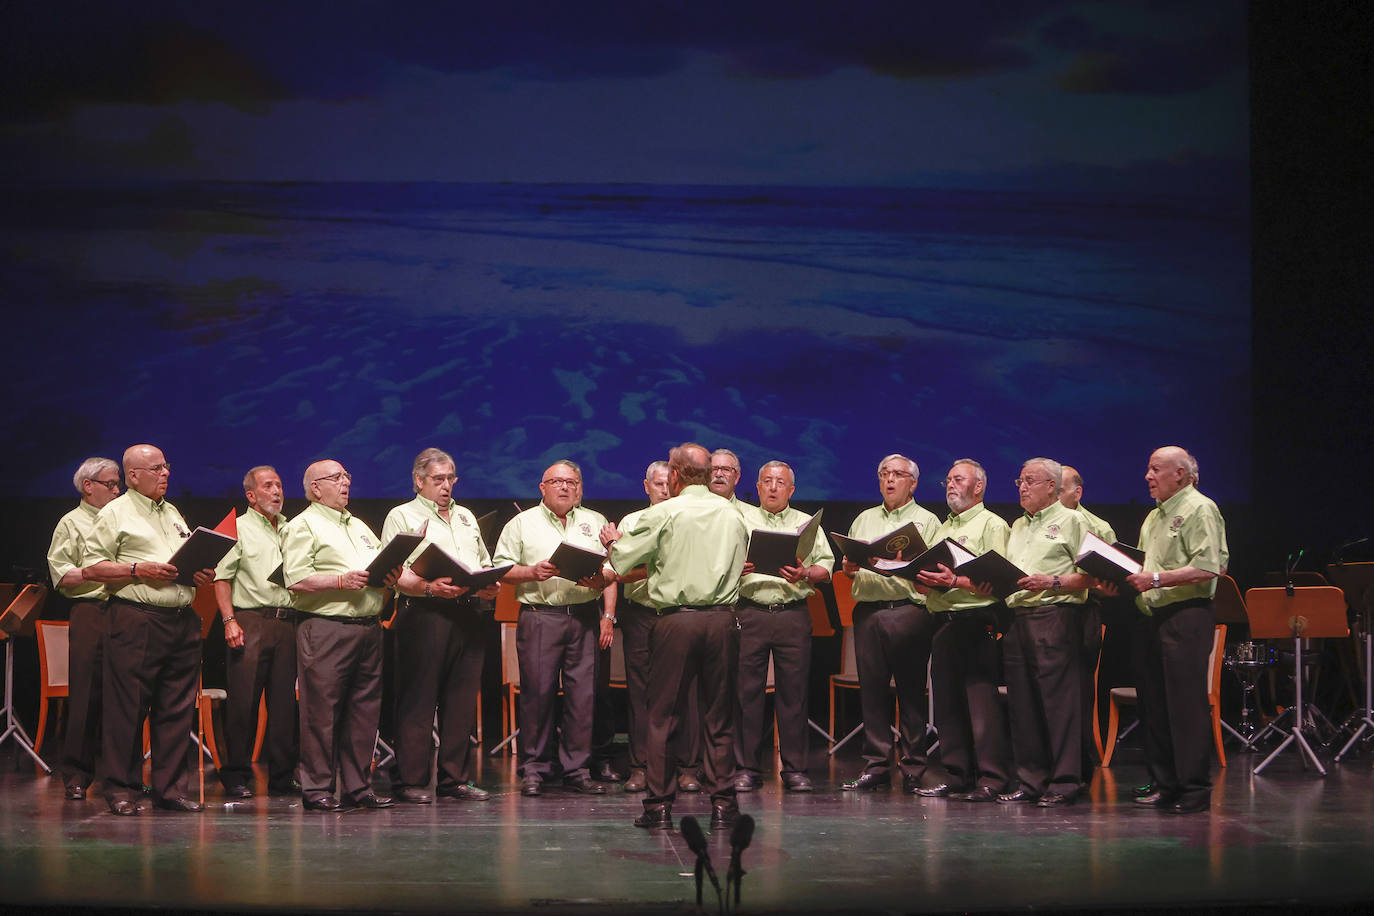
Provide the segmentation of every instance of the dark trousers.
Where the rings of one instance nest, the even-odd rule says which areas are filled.
[[[1054,792],[1071,796],[1081,787],[1082,707],[1080,699],[1082,680],[1080,659],[1082,635],[1079,604],[1059,604],[1015,609],[1012,624],[1002,643],[1011,725],[1012,744],[1018,778],[1023,787],[1035,793]]]
[[[439,737],[437,789],[444,791],[470,782],[473,752],[470,737],[476,726],[477,702],[486,650],[486,620],[472,602],[428,601],[405,598],[392,626],[397,662],[394,673],[397,786],[428,787],[431,778],[432,734],[437,711]]]
[[[997,613],[983,608],[946,614],[951,619],[934,635],[931,654],[935,722],[940,734],[940,759],[947,773],[950,785],[967,787],[980,786],[1003,792],[1011,785],[1011,754],[1006,719],[998,689],[1001,672],[1001,652],[997,639]]]
[[[855,608],[853,633],[861,706],[864,719],[864,755],[867,773],[885,773],[889,770],[893,747],[893,708],[889,684],[895,681],[899,713],[898,763],[905,777],[918,779],[927,766],[927,720],[925,688],[935,622],[923,607],[911,603],[883,609],[861,601]]]
[[[1100,762],[1093,736],[1097,697],[1096,672],[1103,644],[1102,615],[1099,602],[1090,596],[1080,612],[1080,622],[1082,628],[1080,662],[1081,677],[1080,698],[1082,709],[1081,737],[1082,746],[1081,773],[1086,777]]]
[[[707,609],[685,609],[661,616],[650,634],[650,680],[647,708],[649,720],[646,767],[648,791],[644,805],[671,804],[676,794],[679,762],[674,737],[684,725],[684,714],[695,678],[701,686],[704,782],[713,800],[733,800],[735,681],[738,663],[738,640],[735,617],[729,605]]]
[[[519,722],[520,776],[546,778],[554,771],[555,760],[564,778],[588,775],[593,719],[599,604],[591,603],[573,613],[537,610],[527,606],[521,607],[516,634],[520,677]],[[563,696],[562,715],[554,723],[561,675]]]
[[[66,786],[88,787],[94,779],[102,732],[103,654],[102,646],[106,632],[106,613],[103,605],[92,601],[76,600],[70,608],[68,639],[68,669],[69,689],[66,730],[61,768]]]
[[[382,631],[375,617],[366,618],[361,623],[348,623],[323,617],[305,616],[296,626],[299,683],[300,749],[299,779],[304,799],[311,802],[335,794],[337,769],[340,800],[355,801],[371,792],[371,763],[377,737],[382,695]]]
[[[1151,781],[1165,791],[1183,796],[1210,795],[1211,716],[1207,696],[1208,663],[1214,637],[1215,615],[1212,603],[1157,608],[1144,622],[1144,677],[1138,685],[1138,700],[1145,733],[1144,746]]]
[[[617,608],[618,625],[621,630],[627,678],[629,736],[629,760],[631,768],[642,769],[646,768],[649,717],[647,708],[650,672],[650,636],[659,618],[654,609],[625,599]],[[690,687],[686,709],[679,711],[683,721],[674,739],[674,756],[685,768],[694,769],[700,767],[702,731],[700,723],[699,686],[694,681]]]
[[[201,664],[201,620],[190,608],[151,610],[113,599],[106,610],[107,631],[103,645],[103,727],[100,764],[107,801],[134,801],[142,792],[142,728],[145,717],[149,723],[152,760],[151,786],[155,799],[172,798],[188,794],[188,757],[193,745],[197,687]]]
[[[812,625],[807,607],[773,611],[741,603],[737,611],[740,628],[736,749],[736,761],[740,768],[757,772],[762,769],[767,724],[765,720],[766,683],[771,653],[774,669],[774,706],[782,773],[805,772],[808,765],[808,703]]]
[[[294,776],[298,760],[297,739],[298,717],[295,694],[297,673],[295,628],[292,620],[266,616],[260,609],[235,609],[235,618],[244,632],[244,646],[228,649],[226,655],[227,699],[225,709],[226,728],[224,764],[218,775],[225,786],[248,785],[252,779],[252,750],[255,742],[260,701],[266,695],[267,709],[265,744],[270,784],[287,784]]]

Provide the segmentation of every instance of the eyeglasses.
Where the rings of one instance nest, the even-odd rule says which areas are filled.
[[[128,470],[139,471],[149,471],[155,473],[170,472],[172,466],[168,463],[163,463],[144,468],[131,468]]]
[[[878,474],[879,479],[887,479],[892,478],[901,479],[914,477],[911,473],[903,471],[887,470],[880,470]]]
[[[456,474],[450,474],[446,475],[427,475],[427,479],[436,484],[441,484],[446,482],[451,485],[456,483],[459,479]]]
[[[952,483],[956,485],[961,485],[971,479],[967,477],[960,475],[945,477],[941,483],[947,487]]]
[[[342,471],[327,475],[313,479],[312,482],[329,481],[337,484],[344,481],[351,481],[352,475],[346,471]]]
[[[738,476],[740,472],[739,469],[728,466],[717,466],[710,468],[711,475],[724,474]]]
[[[578,486],[581,482],[576,479],[570,478],[549,478],[541,481],[542,484],[551,486],[566,487],[570,488]]]
[[[1018,477],[1013,482],[1014,486],[1019,489],[1023,486],[1030,487],[1039,484],[1052,482],[1052,478],[1022,478]]]
[[[112,492],[117,492],[120,487],[120,482],[117,478],[112,480],[103,480],[90,478],[89,481],[94,484],[102,485]]]

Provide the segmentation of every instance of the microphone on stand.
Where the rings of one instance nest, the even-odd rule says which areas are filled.
[[[1301,560],[1304,550],[1299,547],[1295,559],[1294,554],[1289,554],[1285,572],[1286,576],[1285,592],[1287,597],[1293,597],[1295,593],[1293,579],[1293,574]]]
[[[721,889],[709,858],[706,840],[698,821],[695,817],[689,815],[682,818],[679,826],[680,832],[690,848],[697,856],[695,871],[697,898],[697,905],[701,907],[702,901],[703,871],[707,874],[719,898]]]
[[[742,878],[746,873],[742,867],[742,853],[750,845],[755,827],[755,820],[750,814],[744,814],[739,817],[731,833],[731,843],[732,849],[731,860],[727,873],[727,893],[732,880],[734,884],[734,907],[739,906]]]

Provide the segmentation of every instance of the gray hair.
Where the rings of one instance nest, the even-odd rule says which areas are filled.
[[[987,476],[985,469],[978,461],[970,458],[962,458],[952,462],[951,469],[958,465],[967,465],[973,468],[974,476],[976,481],[982,483],[986,486]]]
[[[645,482],[649,481],[657,470],[669,471],[669,463],[665,460],[661,460],[652,461],[646,468],[644,478]]]
[[[1026,460],[1023,464],[1023,468],[1037,464],[1043,467],[1046,472],[1050,476],[1053,488],[1053,494],[1057,499],[1062,489],[1062,481],[1063,473],[1061,464],[1055,460],[1043,457],[1037,457]]]
[[[788,473],[789,480],[791,486],[796,486],[795,471],[785,462],[781,460],[775,459],[767,462],[760,467],[759,472],[759,477],[761,480],[765,471],[770,468],[775,467],[785,469]]]
[[[117,474],[121,473],[119,465],[111,459],[100,457],[91,457],[84,460],[74,474],[73,482],[78,494],[84,495],[83,483],[88,480],[95,480],[97,475],[107,469],[114,469]]]
[[[898,453],[894,453],[887,456],[882,459],[878,467],[879,472],[884,465],[891,461],[898,460],[906,462],[909,470],[914,481],[919,479],[919,469],[915,461],[905,456]]]
[[[579,483],[582,483],[582,474],[580,466],[575,462],[570,459],[558,459],[551,463],[550,467],[560,465],[569,467],[574,473]]]
[[[447,463],[456,467],[454,460],[449,454],[437,448],[431,447],[424,450],[417,456],[413,464],[412,473],[412,485],[415,492],[419,493],[419,486],[414,482],[414,478],[424,476],[429,467],[435,464]]]
[[[737,470],[741,468],[741,463],[737,454],[728,448],[719,448],[711,452],[710,457],[727,456],[733,460]]]
[[[254,490],[257,486],[257,474],[261,471],[268,471],[280,477],[275,468],[269,465],[260,465],[252,468],[246,473],[243,482],[243,486],[245,493]]]

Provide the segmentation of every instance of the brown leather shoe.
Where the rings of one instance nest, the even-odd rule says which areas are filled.
[[[678,790],[687,793],[696,793],[701,791],[702,787],[695,773],[687,770],[684,770],[679,773],[678,780]]]
[[[630,773],[629,777],[624,786],[624,791],[630,793],[637,793],[647,791],[647,780],[646,771],[642,768],[633,768]]]

